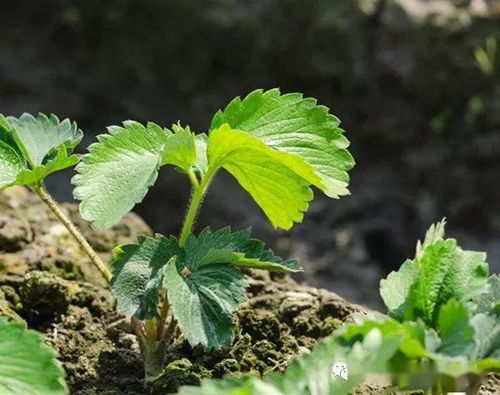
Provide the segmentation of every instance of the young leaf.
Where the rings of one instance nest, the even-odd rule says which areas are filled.
[[[193,345],[201,344],[209,349],[215,349],[229,343],[233,340],[233,330],[232,315],[245,298],[245,290],[246,282],[240,272],[224,264],[215,264],[204,266],[193,272],[187,273],[180,271],[180,267],[174,263],[166,264],[164,280],[172,310],[185,338]]]
[[[14,138],[25,155],[25,159],[34,167],[44,164],[44,160],[49,153],[54,149],[63,149],[70,151],[80,142],[83,135],[81,131],[77,128],[76,123],[72,122],[67,119],[61,121],[53,114],[48,117],[43,114],[39,114],[36,118],[30,114],[25,114],[18,118],[12,117],[7,117],[8,124],[12,127]]]
[[[475,342],[474,339],[474,329],[470,324],[470,320],[469,313],[466,306],[463,302],[459,302],[451,298],[449,302],[440,309],[437,326],[437,330],[442,342],[438,352],[451,357],[465,356],[470,358],[474,349]]]
[[[387,278],[380,281],[380,294],[391,316],[400,320],[403,318],[404,312],[407,307],[406,304],[411,287],[417,277],[418,269],[413,260],[406,260],[398,271],[394,271],[389,274]]]
[[[35,185],[52,173],[75,165],[79,160],[78,155],[72,155],[72,151],[82,138],[82,133],[75,124],[66,119],[61,121],[54,115],[47,116],[40,113],[36,118],[29,114],[24,114],[19,118],[0,116],[0,166],[4,168],[4,172],[0,177],[0,188],[16,184],[21,185]]]
[[[223,111],[218,111],[212,120],[211,129],[216,129],[224,124],[228,124],[234,129],[240,130],[250,134],[274,149],[300,157],[313,167],[320,179],[312,183],[325,192],[327,196],[336,198],[349,193],[347,188],[349,181],[348,171],[354,166],[354,161],[347,149],[349,142],[343,135],[344,131],[339,127],[340,121],[330,113],[328,108],[317,104],[315,99],[305,98],[299,93],[281,94],[278,88],[266,91],[260,90],[253,91],[242,100],[238,97],[231,101]]]
[[[294,222],[301,222],[305,211],[308,209],[308,203],[314,196],[309,186],[319,180],[312,167],[300,157],[271,149],[258,139],[240,131],[232,129],[225,123],[219,128],[211,131],[208,140],[208,149],[209,167],[214,170],[222,167],[235,177],[243,188],[249,193],[261,208],[274,226],[286,229],[291,228]]]
[[[435,324],[441,306],[453,298],[459,301],[469,302],[476,297],[483,294],[489,289],[488,280],[488,266],[485,261],[486,255],[480,252],[462,250],[453,238],[444,240],[444,221],[430,227],[426,235],[424,243],[418,243],[415,260],[405,262],[398,272],[392,272],[386,279],[381,281],[381,295],[391,315],[399,320],[421,318],[431,326]]]
[[[0,140],[0,190],[10,186],[16,183],[17,176],[23,167],[22,161],[14,149],[10,146],[4,142]]]
[[[474,359],[480,359],[489,357],[493,358],[500,359],[500,317],[496,314],[489,315],[484,313],[480,313],[473,316],[470,322],[471,325],[474,329],[475,348],[472,357]]]
[[[113,271],[113,278],[111,282],[111,289],[117,300],[117,309],[128,316],[134,316],[140,319],[152,318],[157,316],[157,307],[164,279],[164,265],[181,253],[177,241],[174,237],[167,238],[158,234],[156,238],[140,237],[137,244],[126,245],[115,248],[114,255],[111,264]]]
[[[186,172],[191,169],[196,160],[196,150],[195,135],[193,134],[188,126],[184,128],[175,124],[172,126],[173,132],[166,140],[161,165],[171,164]]]
[[[500,276],[496,274],[489,277],[488,279],[489,291],[478,294],[473,300],[472,303],[472,307],[475,313],[493,313],[500,314]]]
[[[115,224],[139,202],[143,199],[149,188],[156,180],[163,155],[167,134],[163,129],[153,123],[149,123],[145,126],[133,121],[125,121],[123,127],[110,126],[108,135],[100,135],[97,143],[92,144],[89,148],[89,153],[83,156],[82,160],[76,168],[79,174],[75,175],[72,181],[75,186],[74,195],[76,199],[81,200],[80,211],[83,218],[92,222],[93,227],[109,227]]]
[[[56,353],[50,348],[44,344],[43,336],[37,332],[24,329],[23,324],[19,323],[8,322],[0,317],[0,393],[15,395],[60,395],[68,393],[64,378],[64,372],[56,357]]]
[[[217,394],[234,395],[346,395],[364,380],[366,373],[373,370],[385,372],[388,359],[392,357],[397,349],[398,340],[392,339],[384,339],[379,329],[373,329],[360,341],[355,342],[351,350],[347,350],[336,342],[336,338],[333,336],[317,344],[313,351],[298,358],[289,365],[283,375],[272,373],[266,375],[262,380],[255,377],[231,378],[226,378],[222,380],[203,380],[201,387],[182,387],[179,393],[181,395],[213,395]],[[349,369],[347,380],[334,376],[331,369],[335,363],[345,363]]]
[[[226,227],[213,232],[208,228],[201,232],[198,237],[191,234],[187,239],[184,247],[185,251],[183,262],[192,272],[199,267],[215,263],[227,263],[237,267],[249,267],[278,272],[296,272],[301,270],[296,260],[285,260],[275,255],[271,250],[265,249],[264,243],[256,239],[250,237],[251,230],[249,228],[241,231],[231,232],[230,227]]]

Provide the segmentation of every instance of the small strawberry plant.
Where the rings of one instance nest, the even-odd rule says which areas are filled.
[[[433,226],[428,230],[423,243],[418,243],[415,258],[405,262],[397,272],[393,272],[381,282],[380,292],[388,310],[388,315],[377,313],[356,317],[356,322],[342,327],[329,338],[317,345],[313,352],[294,361],[282,375],[271,373],[262,379],[251,377],[204,381],[201,387],[185,387],[180,390],[181,395],[215,395],[234,394],[257,395],[265,394],[284,395],[341,395],[349,393],[366,378],[374,374],[383,374],[392,378],[386,384],[385,393],[397,393],[402,390],[418,390],[441,395],[456,391],[465,391],[476,394],[482,378],[487,372],[500,372],[500,278],[496,275],[489,276],[485,253],[462,250],[454,239],[444,239],[444,221]],[[348,377],[340,378],[332,374],[332,367],[339,362],[345,363],[348,370]]]
[[[28,186],[35,192],[57,217],[79,244],[107,280],[111,280],[111,273],[80,232],[47,191],[44,185],[45,178],[53,173],[73,166],[79,162],[79,156],[73,153],[74,149],[82,139],[82,132],[78,129],[76,124],[67,119],[61,121],[54,115],[47,116],[41,113],[36,117],[26,113],[18,118],[10,116],[6,117],[0,114],[0,190],[16,185]]]
[[[110,126],[108,134],[98,136],[98,142],[92,145],[77,167],[74,196],[81,201],[80,210],[82,216],[96,227],[108,227],[114,225],[142,199],[155,181],[162,166],[172,165],[187,176],[192,186],[192,195],[179,236],[142,237],[134,244],[117,247],[111,264],[113,273],[111,288],[117,299],[118,310],[129,316],[137,334],[144,361],[147,381],[155,378],[162,370],[166,349],[177,329],[192,346],[200,344],[209,349],[216,349],[232,342],[234,325],[232,315],[244,299],[246,282],[239,268],[254,268],[280,272],[296,272],[300,269],[296,261],[282,259],[266,248],[261,241],[251,238],[249,230],[233,231],[228,227],[215,231],[207,229],[196,235],[193,229],[200,206],[215,176],[223,169],[231,174],[256,202],[275,228],[289,229],[303,218],[313,194],[311,187],[315,186],[330,197],[335,198],[348,194],[348,172],[355,164],[347,149],[349,143],[339,125],[339,120],[328,112],[328,108],[316,104],[316,100],[297,94],[282,94],[276,89],[266,91],[256,90],[243,99],[236,98],[223,110],[216,113],[207,134],[194,134],[188,126],[173,125],[171,129],[165,129],[153,123],[124,122],[122,126]]]

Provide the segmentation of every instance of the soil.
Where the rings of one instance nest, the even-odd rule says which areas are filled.
[[[365,311],[362,307],[350,303],[330,292],[298,284],[288,276],[276,275],[258,271],[248,271],[246,275],[249,285],[247,291],[248,299],[241,307],[235,318],[238,328],[233,344],[221,350],[209,353],[198,347],[193,348],[179,336],[168,351],[166,368],[161,376],[148,390],[144,390],[142,365],[137,342],[126,319],[115,311],[115,303],[104,281],[61,226],[36,197],[24,188],[15,188],[0,193],[0,313],[13,319],[26,322],[29,327],[45,333],[47,343],[56,349],[67,374],[67,381],[73,394],[162,394],[175,392],[182,384],[197,385],[202,378],[219,377],[229,373],[236,375],[247,373],[260,375],[270,371],[282,371],[292,359],[302,352],[313,347],[317,340],[328,335],[350,317],[351,313]],[[107,259],[114,245],[133,242],[138,234],[151,234],[150,228],[135,214],[128,215],[119,225],[108,231],[94,231],[78,219],[76,206],[65,203],[64,208],[83,230],[94,247]]]

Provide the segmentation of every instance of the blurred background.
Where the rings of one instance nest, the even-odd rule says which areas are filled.
[[[214,183],[200,217],[199,228],[210,224],[216,228],[231,223],[237,228],[253,225],[255,235],[263,238],[282,255],[300,258],[306,272],[298,279],[334,291],[351,300],[378,307],[378,280],[414,254],[415,244],[430,224],[447,216],[449,234],[458,238],[463,247],[487,251],[492,271],[500,269],[500,1],[496,0],[53,0],[27,1],[3,2],[0,17],[0,113],[18,115],[24,112],[50,112],[76,120],[86,134],[80,152],[110,125],[129,119],[156,122],[167,127],[179,120],[204,133],[214,113],[236,95],[244,95],[256,88],[280,87],[283,92],[299,91],[317,98],[341,118],[358,165],[351,173],[351,196],[331,201],[318,194],[304,221],[290,232],[273,231],[258,208],[226,173]],[[188,181],[171,169],[163,169],[157,185],[136,209],[156,232],[178,232],[189,191]],[[48,179],[49,188],[59,200],[71,200],[70,171]]]

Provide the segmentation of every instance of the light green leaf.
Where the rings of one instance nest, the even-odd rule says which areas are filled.
[[[192,272],[199,267],[215,263],[227,263],[237,267],[248,267],[279,272],[296,272],[301,270],[296,260],[284,260],[276,255],[270,250],[265,248],[264,243],[256,239],[250,237],[251,229],[246,229],[241,231],[231,232],[231,227],[226,227],[214,232],[207,228],[197,237],[191,234],[187,239],[184,247],[185,251],[183,262]]]
[[[455,240],[439,240],[425,248],[422,258],[418,261],[419,271],[415,284],[411,291],[411,297],[415,311],[410,318],[420,317],[427,323],[433,323],[437,316],[439,309],[438,301],[440,297],[440,293],[444,291],[443,286],[446,276],[453,266],[456,256],[455,257],[456,244]]]
[[[492,313],[496,312],[498,315],[500,312],[500,277],[497,273],[488,278],[489,289],[485,292],[478,294],[473,300],[473,308],[475,313]]]
[[[403,318],[406,303],[411,287],[415,280],[418,274],[418,269],[414,262],[410,260],[406,260],[398,271],[394,271],[389,274],[387,278],[380,281],[380,294],[388,310],[393,317],[400,320]]]
[[[24,113],[21,117],[17,118],[13,117],[7,117],[8,124],[12,127],[15,139],[24,155],[26,160],[33,168],[43,164],[46,157],[53,149],[63,146],[70,152],[81,140],[83,134],[77,127],[75,123],[67,119],[61,121],[54,115],[47,116],[43,114],[39,114],[36,118],[30,114]]]
[[[209,168],[214,169],[223,168],[235,177],[243,188],[249,193],[271,221],[274,226],[286,229],[292,228],[294,222],[301,222],[305,211],[308,209],[308,202],[314,197],[309,185],[318,180],[313,168],[300,157],[271,149],[259,140],[241,131],[231,129],[228,125],[224,124],[219,128],[211,131],[208,140],[208,148]]]
[[[437,330],[442,342],[441,346],[439,347],[438,352],[451,357],[465,356],[470,358],[473,352],[475,344],[474,335],[474,328],[471,326],[469,313],[465,304],[452,299],[447,302],[447,304],[441,307],[437,325]]]
[[[46,164],[35,167],[33,170],[25,169],[20,171],[17,177],[16,183],[19,185],[28,185],[37,184],[49,175],[55,172],[74,166],[78,163],[80,159],[78,155],[73,155],[67,156],[65,152],[60,154],[53,159],[46,162]]]
[[[157,234],[155,238],[143,237],[138,237],[138,244],[125,245],[115,248],[111,264],[113,271],[113,277],[111,283],[111,289],[117,300],[117,310],[129,316],[134,316],[140,319],[152,318],[157,316],[157,307],[163,285],[164,269],[166,264],[173,259],[174,263],[180,251],[177,241],[174,237],[167,238]]]
[[[22,170],[23,166],[22,161],[14,149],[6,143],[0,140],[0,190],[8,187],[15,184],[18,174]]]
[[[478,359],[490,357],[494,357],[500,359],[500,317],[495,314],[491,315],[480,313],[473,316],[470,323],[474,329],[475,348],[473,354],[473,359]]]
[[[194,166],[200,175],[203,176],[206,172],[208,167],[207,148],[207,135],[203,133],[195,136],[196,152],[196,158]]]
[[[381,281],[381,294],[392,316],[400,320],[406,319],[415,320],[421,317],[429,326],[434,327],[441,307],[451,299],[469,303],[479,295],[483,295],[489,289],[488,278],[488,265],[485,260],[486,256],[483,252],[465,251],[459,248],[455,239],[444,239],[444,230],[445,222],[443,221],[430,227],[423,243],[418,243],[416,256],[414,261],[406,261],[398,272],[390,274],[387,279]]]
[[[72,181],[75,186],[74,195],[76,199],[81,200],[80,211],[83,218],[92,222],[93,227],[109,227],[115,224],[139,202],[143,199],[151,185],[155,182],[163,155],[164,148],[168,134],[157,125],[150,123],[145,126],[133,121],[125,121],[123,127],[113,126],[108,128],[110,134],[98,136],[98,143],[92,144],[89,148],[89,153],[83,156]]]
[[[319,179],[311,183],[325,192],[327,196],[335,198],[349,193],[347,188],[349,181],[348,171],[354,166],[354,161],[347,149],[349,142],[343,135],[344,131],[339,127],[340,121],[334,116],[330,114],[328,108],[317,104],[315,99],[305,98],[299,93],[281,94],[278,88],[266,91],[256,90],[252,92],[242,100],[238,97],[231,101],[224,110],[216,113],[212,121],[211,129],[216,129],[226,123],[232,127],[250,134],[274,149],[301,157],[314,168]]]
[[[44,344],[43,336],[39,333],[31,330],[25,330],[22,324],[9,322],[0,317],[0,393],[12,395],[60,395],[68,393],[64,378],[64,372],[56,357],[56,353],[50,348]]]
[[[172,262],[166,266],[164,281],[173,313],[184,336],[192,346],[201,344],[208,349],[216,349],[233,341],[233,330],[232,315],[245,298],[245,290],[246,282],[240,272],[224,264],[214,264],[202,267],[191,273],[180,272],[180,267]]]
[[[0,188],[12,185],[30,185],[37,184],[52,173],[75,165],[79,160],[78,155],[72,155],[72,151],[82,138],[82,133],[75,124],[66,119],[61,121],[54,115],[48,117],[40,113],[36,118],[29,114],[24,114],[19,118],[9,117],[7,119],[0,115],[0,166],[5,166],[6,159],[10,164],[0,176]]]
[[[431,225],[429,229],[426,232],[425,237],[423,243],[419,241],[417,242],[416,253],[416,260],[419,260],[423,254],[425,247],[433,244],[436,242],[444,239],[445,233],[446,220],[444,217],[440,222]]]
[[[171,164],[186,172],[191,169],[196,160],[196,149],[195,136],[191,131],[189,126],[184,127],[174,124],[172,127],[173,132],[166,140],[161,165]]]

